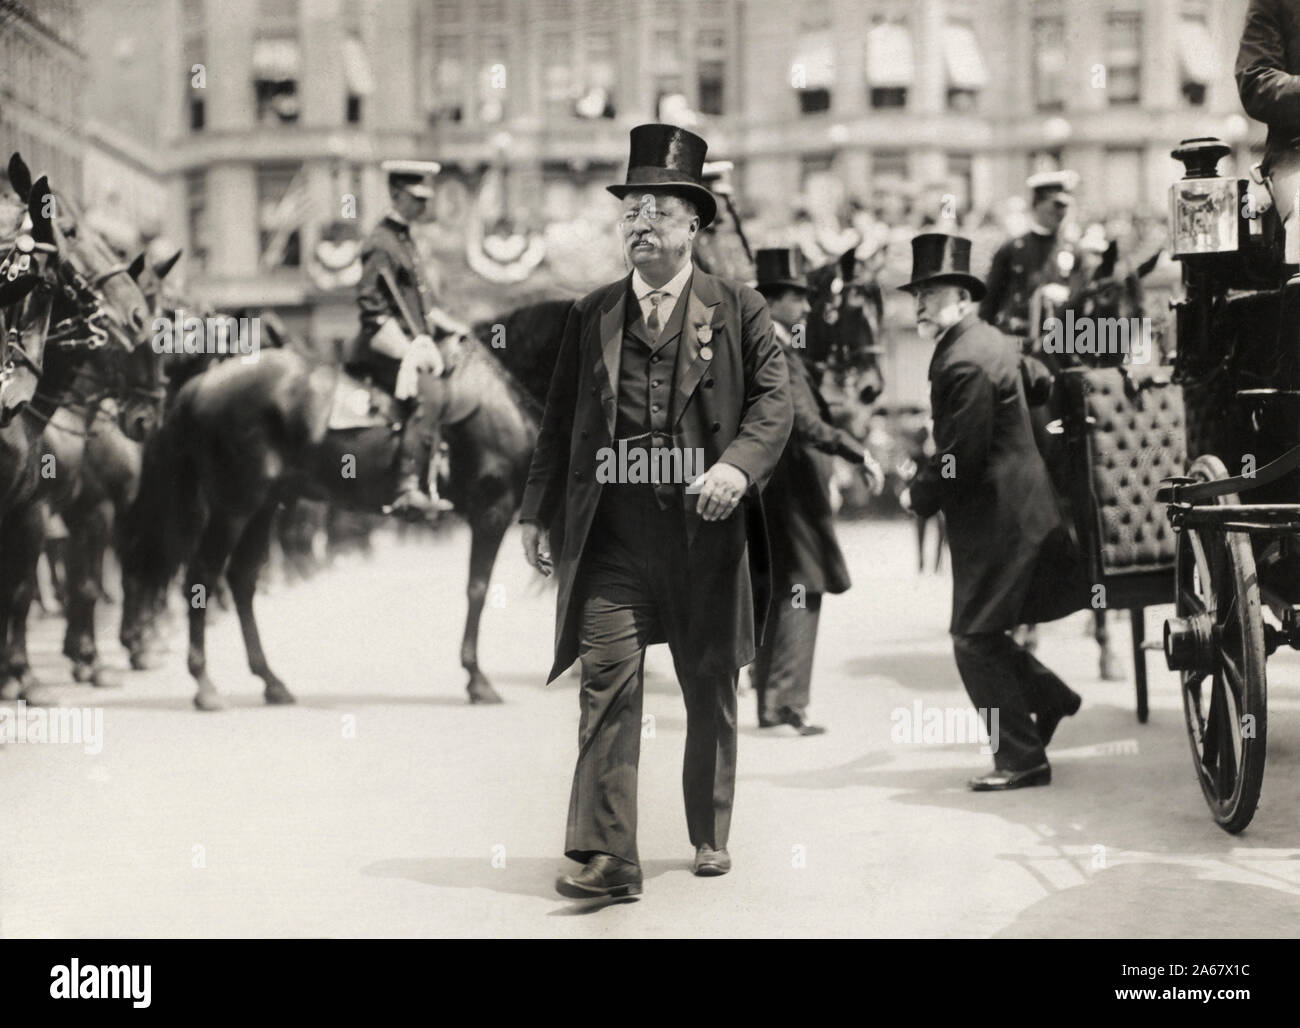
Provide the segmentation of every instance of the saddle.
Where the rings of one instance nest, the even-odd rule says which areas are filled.
[[[338,367],[322,366],[311,371],[312,388],[320,393],[329,395],[328,414],[324,428],[330,432],[386,426],[398,432],[407,416],[406,406],[391,394],[367,379],[363,379]],[[443,426],[454,425],[468,418],[478,410],[480,391],[478,384],[484,370],[474,360],[463,357],[444,380],[447,384],[446,397],[438,422]]]

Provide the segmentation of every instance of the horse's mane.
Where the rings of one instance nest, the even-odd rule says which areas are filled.
[[[573,300],[549,300],[520,307],[495,320],[478,322],[472,331],[475,338],[513,382],[512,388],[522,391],[534,408],[544,405],[557,358],[565,324],[574,304]]]

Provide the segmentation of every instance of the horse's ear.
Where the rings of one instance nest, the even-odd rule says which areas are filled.
[[[18,152],[13,152],[8,165],[8,177],[11,185],[20,200],[27,202],[32,186],[32,182],[30,170],[21,156]]]
[[[0,308],[8,307],[23,299],[39,281],[39,276],[34,274],[25,274],[12,281],[6,281],[0,282]]]
[[[174,267],[183,253],[183,249],[178,249],[171,257],[157,263],[153,267],[153,271],[156,277],[160,280],[164,279],[167,275]]]
[[[145,255],[142,251],[132,260],[127,269],[129,276],[138,283],[140,276],[143,272],[145,267]]]
[[[27,198],[28,210],[33,226],[32,234],[35,241],[52,245],[55,241],[54,228],[47,207],[47,200],[50,196],[47,176],[42,176],[29,186]]]
[[[1153,255],[1139,265],[1136,270],[1139,278],[1145,277],[1154,269],[1163,253],[1163,249],[1157,249]]]

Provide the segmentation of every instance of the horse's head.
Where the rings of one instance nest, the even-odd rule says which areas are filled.
[[[883,312],[883,298],[871,262],[860,260],[853,248],[832,262],[808,274],[811,310],[807,326],[807,344],[803,352],[805,359],[829,373],[838,388],[868,404],[873,403],[883,390],[884,382],[878,356],[883,352],[879,344]]]

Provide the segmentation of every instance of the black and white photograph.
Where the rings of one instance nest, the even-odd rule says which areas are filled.
[[[1249,1002],[1274,984],[1234,943],[1295,936],[1300,899],[1300,0],[0,0],[0,655],[0,939],[43,944],[37,994],[149,1007],[149,974],[53,941],[310,940],[949,940],[931,960],[998,959],[998,940],[1107,940],[1090,984],[1107,1001]]]

